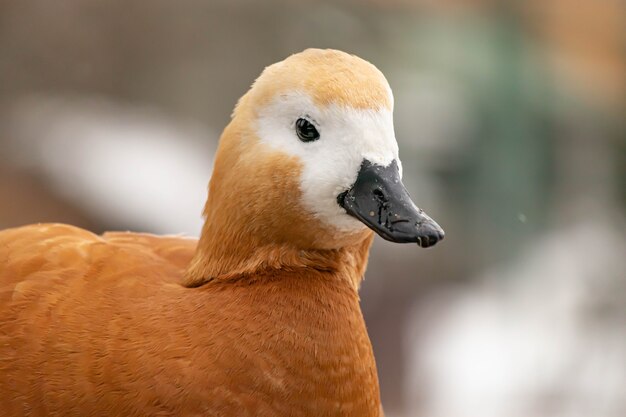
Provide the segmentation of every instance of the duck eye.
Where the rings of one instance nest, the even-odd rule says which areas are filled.
[[[296,122],[296,131],[299,138],[302,142],[311,142],[319,139],[320,135],[319,133],[313,124],[307,120],[303,118],[299,118]]]

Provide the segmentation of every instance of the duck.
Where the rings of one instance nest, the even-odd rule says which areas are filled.
[[[336,50],[308,49],[267,67],[237,103],[218,145],[204,211],[204,223],[199,239],[126,232],[108,232],[101,235],[65,224],[35,224],[0,231],[0,408],[5,416],[308,416],[379,417],[383,415],[375,359],[360,307],[358,293],[375,233],[388,241],[431,247],[444,238],[444,230],[413,202],[402,182],[402,169],[393,127],[393,94],[385,77],[375,66],[356,56]]]

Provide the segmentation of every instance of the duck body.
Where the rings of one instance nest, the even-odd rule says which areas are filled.
[[[5,415],[64,416],[110,415],[137,416],[147,415],[180,416],[378,416],[380,407],[375,362],[359,306],[358,294],[347,276],[308,268],[243,275],[210,282],[198,288],[186,288],[179,284],[196,247],[195,240],[124,233],[106,234],[102,237],[66,225],[36,225],[0,232],[0,285],[0,364],[0,407]]]

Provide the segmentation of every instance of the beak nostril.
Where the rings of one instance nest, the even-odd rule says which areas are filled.
[[[377,188],[373,190],[373,193],[377,200],[382,203],[386,203],[387,201],[387,199],[382,190],[378,188]]]

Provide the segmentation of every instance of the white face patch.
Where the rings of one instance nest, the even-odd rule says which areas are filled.
[[[325,223],[347,232],[363,230],[366,226],[348,214],[337,202],[337,196],[351,187],[356,180],[362,161],[366,159],[375,164],[386,166],[396,159],[402,176],[401,162],[398,158],[398,146],[394,135],[392,112],[388,110],[359,110],[333,105],[321,108],[315,105],[309,96],[303,93],[294,92],[277,96],[271,103],[260,110],[257,120],[257,132],[261,141],[276,150],[298,158],[303,167],[300,180],[303,206],[315,216]],[[318,140],[310,142],[303,142],[297,137],[295,125],[298,118],[305,118],[315,126],[320,135]]]

